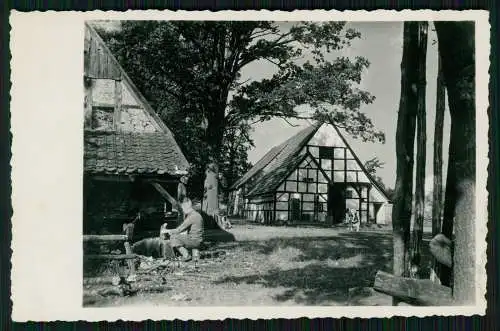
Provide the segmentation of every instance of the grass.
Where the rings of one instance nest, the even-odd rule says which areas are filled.
[[[128,297],[111,297],[93,302],[93,306],[180,305],[198,306],[293,305],[347,305],[348,289],[354,287],[372,287],[377,270],[392,271],[392,232],[385,230],[368,230],[355,233],[341,229],[302,227],[278,227],[238,224],[229,231],[237,238],[235,242],[216,244],[208,250],[223,250],[227,253],[221,257],[201,260],[198,264],[198,269],[194,270],[192,261],[176,267],[174,271],[165,276],[168,290],[162,293],[142,293]]]

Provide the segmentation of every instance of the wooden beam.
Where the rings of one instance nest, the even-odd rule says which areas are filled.
[[[396,276],[382,271],[378,271],[375,278],[374,289],[379,292],[387,294],[397,298],[398,300],[420,305],[435,306],[449,306],[454,304],[451,288],[437,284],[428,279],[415,279]]]
[[[95,241],[125,241],[127,240],[127,236],[125,235],[83,235],[83,240],[84,242]]]
[[[150,182],[150,183],[162,196],[162,197],[168,201],[174,206],[178,205],[178,204],[177,200],[170,195],[159,183],[155,182]]]
[[[139,256],[135,254],[93,254],[85,255],[84,253],[84,258],[88,259],[101,260],[111,259],[112,260],[125,260],[139,258]]]
[[[116,104],[110,103],[94,102],[93,105],[94,108],[109,109],[114,109]],[[131,104],[123,104],[122,102],[122,109],[139,109],[143,108],[139,105]]]
[[[124,182],[134,182],[138,177],[134,175],[90,175],[92,180],[101,181]],[[178,183],[178,179],[166,178],[165,179],[161,178],[154,178],[154,175],[148,175],[152,177],[150,178],[144,175],[141,175],[140,178],[143,181],[149,183],[155,182],[159,183],[174,184]]]
[[[130,175],[107,175],[109,176],[103,175],[92,175],[91,178],[92,180],[101,181],[123,182],[133,182],[134,180],[134,176]]]
[[[92,92],[93,88],[92,86],[94,83],[92,79],[87,77],[85,77],[85,100],[84,121],[84,127],[87,129],[92,129],[92,120],[93,100],[93,96]]]
[[[114,130],[118,130],[120,122],[122,107],[122,84],[121,80],[115,80],[114,97],[114,103],[115,101],[114,110],[114,114],[113,118]]]
[[[179,180],[177,179],[167,179],[155,178],[152,178],[148,179],[144,179],[145,182],[151,183],[155,182],[157,183],[174,184],[178,184]]]

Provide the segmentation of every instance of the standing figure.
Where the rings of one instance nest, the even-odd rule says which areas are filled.
[[[346,210],[346,221],[348,224],[348,230],[350,231],[354,231],[355,229],[358,233],[359,232],[360,224],[358,215],[356,211],[352,209],[348,208]]]
[[[177,190],[177,203],[178,203],[176,208],[178,212],[178,216],[177,223],[179,224],[183,222],[184,218],[184,217],[181,205],[187,198],[187,191],[186,186],[188,181],[188,177],[184,174],[180,179]]]

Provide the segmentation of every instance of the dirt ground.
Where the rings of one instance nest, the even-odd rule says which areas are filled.
[[[199,261],[195,266],[194,262],[181,263],[172,262],[162,271],[150,275],[162,288],[162,293],[153,293],[140,291],[131,296],[107,296],[90,299],[84,297],[84,305],[89,307],[130,306],[222,306],[331,305],[347,305],[349,287],[372,287],[377,270],[390,272],[392,267],[392,235],[389,229],[364,229],[357,233],[349,232],[342,228],[282,227],[240,224],[229,230],[236,238],[235,242],[215,244],[206,251],[212,255]],[[93,286],[84,286],[84,291],[91,291]],[[424,265],[429,262],[424,259]]]

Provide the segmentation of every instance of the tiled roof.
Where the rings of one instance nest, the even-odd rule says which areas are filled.
[[[281,182],[289,175],[292,170],[299,166],[300,162],[304,159],[305,155],[299,154],[295,154],[288,158],[281,164],[279,168],[267,173],[253,184],[251,190],[247,194],[248,196],[264,194],[272,191],[276,189]]]
[[[186,171],[189,165],[183,154],[179,152],[175,141],[172,136],[165,133],[129,133],[86,131],[84,134],[84,170],[86,173],[99,174],[126,174],[179,175],[182,171]]]
[[[280,145],[274,148],[264,156],[265,162],[260,161],[252,168],[240,179],[241,183],[237,183],[232,187],[240,186],[247,183],[247,190],[248,194],[254,194],[267,192],[274,189],[288,173],[297,161],[299,152],[319,128],[319,125],[315,124],[302,130],[290,138]],[[262,176],[253,181],[251,179],[260,172]]]

